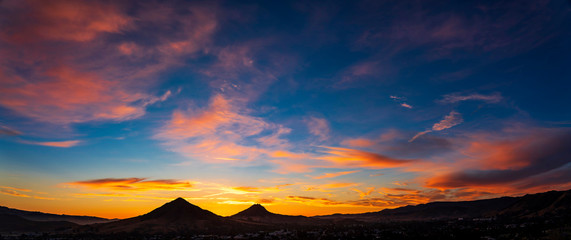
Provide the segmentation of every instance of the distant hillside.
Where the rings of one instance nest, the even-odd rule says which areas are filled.
[[[374,222],[380,221],[384,222],[391,221],[419,221],[448,219],[467,218],[480,218],[495,217],[512,218],[533,217],[549,215],[571,214],[571,190],[566,191],[552,191],[543,193],[531,194],[520,197],[504,197],[491,199],[471,201],[453,202],[435,202],[411,206],[412,205],[393,209],[386,209],[378,212],[374,212],[359,214],[338,214],[316,217],[321,219],[342,220],[352,219],[361,221]]]
[[[111,222],[117,219],[108,219],[96,217],[88,216],[64,215],[53,214],[34,211],[28,211],[9,208],[0,206],[0,214],[13,215],[21,217],[28,220],[35,221],[65,221],[74,223],[82,225],[98,223],[102,223]]]
[[[254,204],[248,208],[230,217],[232,219],[243,222],[251,223],[255,223],[269,225],[274,224],[303,225],[312,224],[316,224],[320,223],[319,219],[311,218],[303,216],[294,216],[277,214],[269,212],[266,208],[259,204]]]
[[[0,214],[0,232],[48,232],[68,230],[78,226],[77,224],[65,221],[33,221],[14,215]]]

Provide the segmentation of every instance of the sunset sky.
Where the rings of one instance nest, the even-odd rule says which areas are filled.
[[[472,200],[571,188],[571,2],[566,0],[480,1],[42,1],[0,0],[0,205],[24,210],[118,218],[139,216],[178,196],[222,216],[232,215],[254,203],[261,203],[274,213],[310,216],[337,213],[359,213],[435,201]]]

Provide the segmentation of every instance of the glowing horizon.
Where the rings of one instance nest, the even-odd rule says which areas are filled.
[[[141,215],[177,197],[222,216],[232,215],[258,202],[274,213],[311,216],[338,213],[360,213],[436,201],[463,201],[571,189],[571,93],[571,74],[567,69],[571,62],[571,9],[569,1],[457,2],[453,1],[385,2],[258,2],[204,1],[158,3],[142,1],[23,1],[9,0],[0,2],[0,130],[0,205],[12,208],[62,214],[123,218]]]

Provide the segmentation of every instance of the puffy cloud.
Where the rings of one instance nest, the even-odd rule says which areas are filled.
[[[242,160],[249,161],[262,154],[269,154],[271,150],[244,144],[245,138],[248,137],[257,136],[266,140],[271,139],[276,144],[280,145],[279,136],[290,132],[281,126],[269,123],[260,118],[247,115],[240,107],[221,95],[216,95],[211,100],[207,108],[188,111],[182,111],[178,110],[174,112],[171,119],[155,134],[155,138],[165,141],[165,145],[175,152],[204,161],[211,162],[238,161]],[[276,134],[269,137],[260,135],[264,131],[270,131]],[[280,151],[273,151],[273,154],[280,154]]]

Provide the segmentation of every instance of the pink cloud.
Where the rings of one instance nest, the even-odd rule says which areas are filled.
[[[462,123],[463,119],[461,114],[455,111],[451,111],[444,119],[439,122],[434,124],[431,129],[423,131],[418,133],[409,140],[409,142],[412,142],[422,135],[435,131],[440,131],[453,127]]]
[[[41,122],[63,125],[93,121],[125,121],[143,116],[147,105],[168,99],[170,94],[159,96],[149,92],[157,82],[157,75],[166,69],[176,67],[184,57],[192,57],[210,44],[211,37],[216,29],[218,20],[214,10],[191,4],[176,6],[192,10],[185,13],[174,11],[174,6],[167,4],[161,4],[161,11],[170,13],[168,18],[160,18],[148,13],[159,9],[147,4],[132,6],[125,2],[55,1],[23,1],[8,3],[10,19],[19,19],[11,26],[1,26],[11,29],[0,33],[0,40],[2,44],[0,48],[0,82],[4,85],[0,92],[0,105],[22,116]],[[142,44],[127,38],[132,34],[140,34],[156,24],[177,26],[176,29],[162,29],[149,39],[150,44]],[[112,42],[108,37],[112,35],[116,37]]]
[[[310,133],[318,137],[320,141],[324,141],[328,139],[330,130],[329,124],[327,120],[323,118],[314,117],[310,117],[305,120]]]
[[[21,143],[35,145],[46,146],[53,147],[66,148],[73,147],[78,145],[83,141],[78,140],[62,141],[39,142],[35,141],[26,141],[22,140]]]
[[[247,114],[248,110],[245,110],[236,103],[227,99],[221,95],[215,95],[210,101],[209,105],[205,108],[186,111],[177,110],[173,114],[171,119],[155,134],[155,138],[163,140],[167,148],[186,156],[209,162],[250,161],[263,154],[268,155],[281,155],[279,149],[288,145],[287,141],[279,137],[290,132],[288,129],[276,124],[269,123],[258,117],[254,117]],[[258,142],[269,141],[261,146],[243,145],[245,137],[255,137]],[[270,135],[262,135],[262,131],[270,131]]]
[[[341,142],[341,145],[343,145],[351,147],[368,147],[372,146],[376,144],[376,142],[369,139],[363,138],[356,138],[352,139],[346,139]]]
[[[448,94],[443,96],[443,99],[439,100],[439,102],[446,103],[454,103],[458,102],[471,100],[488,102],[489,103],[496,103],[500,102],[503,98],[500,93],[496,93],[488,95],[474,93],[474,94],[465,95],[461,95],[461,94],[456,93],[454,94]]]

